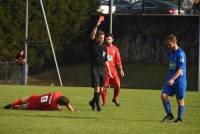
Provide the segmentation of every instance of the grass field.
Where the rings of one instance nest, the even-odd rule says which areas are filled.
[[[184,116],[184,121],[182,124],[166,123],[160,123],[159,121],[165,114],[160,99],[160,90],[138,90],[122,89],[121,94],[121,107],[116,107],[111,103],[112,95],[112,90],[109,90],[108,95],[108,105],[102,108],[102,112],[92,112],[88,104],[93,92],[92,88],[86,87],[58,87],[36,86],[18,86],[14,85],[10,86],[4,85],[0,85],[0,134],[71,134],[171,134],[200,134],[200,93],[196,92],[187,92],[186,104],[186,108]],[[60,111],[34,111],[12,110],[4,110],[3,106],[8,103],[19,97],[28,96],[32,94],[41,94],[57,90],[62,91],[65,95],[69,97],[74,107],[81,111],[77,113],[73,113],[64,109]],[[174,96],[171,101],[172,110],[177,117],[177,105]]]

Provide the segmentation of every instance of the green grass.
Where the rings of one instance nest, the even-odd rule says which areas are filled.
[[[58,87],[36,86],[18,86],[14,85],[10,86],[4,85],[0,85],[0,134],[64,134],[128,134],[176,134],[196,134],[200,132],[200,93],[196,92],[187,92],[186,105],[186,110],[184,114],[184,121],[182,124],[164,123],[160,123],[159,121],[165,114],[160,99],[160,91],[156,90],[136,90],[122,89],[121,94],[121,107],[116,107],[111,103],[112,95],[112,90],[108,90],[108,105],[102,108],[102,112],[92,112],[88,104],[93,92],[92,88],[82,87]],[[13,110],[4,110],[3,106],[8,103],[19,97],[28,96],[32,94],[41,94],[57,90],[62,91],[65,95],[69,97],[74,107],[81,111],[77,113],[73,113],[64,109],[60,111],[35,111]],[[177,117],[177,106],[175,98],[171,98],[171,102],[172,110]]]

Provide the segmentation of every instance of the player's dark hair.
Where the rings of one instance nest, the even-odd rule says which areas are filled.
[[[107,36],[105,37],[112,37],[114,40],[114,35],[110,33],[109,33],[105,35]]]
[[[69,99],[67,97],[63,96],[61,96],[58,100],[58,104],[61,105],[65,105],[69,104]]]
[[[19,49],[19,53],[20,52],[24,51],[24,49]]]

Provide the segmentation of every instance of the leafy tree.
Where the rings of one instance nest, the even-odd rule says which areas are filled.
[[[69,45],[73,45],[73,41],[79,38],[84,35],[88,28],[85,25],[90,18],[92,13],[95,9],[95,0],[43,0],[45,10],[54,46],[58,59],[61,59],[60,62],[62,61],[64,54],[65,47]],[[15,56],[20,48],[24,48],[25,28],[25,16],[26,0],[1,0],[0,3],[0,50],[0,61],[4,61],[11,60],[15,59]],[[49,41],[40,4],[40,0],[29,0],[29,22],[28,55],[28,63],[30,68],[40,67],[53,64],[53,60]],[[31,42],[35,40],[37,42]]]

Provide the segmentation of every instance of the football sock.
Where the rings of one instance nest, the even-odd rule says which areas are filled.
[[[93,97],[92,102],[95,103],[95,91]]]
[[[179,105],[178,110],[178,119],[182,119],[183,118],[183,114],[185,109],[185,106],[183,105]]]
[[[102,94],[102,101],[103,105],[105,105],[107,100],[106,92],[106,88],[105,88],[102,93],[101,96]]]
[[[120,89],[118,88],[120,87],[116,87],[115,89],[114,87],[114,94],[113,99],[116,100],[118,99]]]
[[[100,93],[96,92],[94,94],[96,106],[99,107],[100,107],[99,104],[99,94]]]
[[[171,114],[172,112],[171,113],[170,102],[168,101],[164,102],[163,101],[163,105],[167,114]]]
[[[12,103],[13,107],[15,105],[21,105],[22,103],[22,99],[18,99],[16,100]]]

